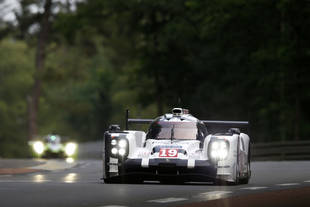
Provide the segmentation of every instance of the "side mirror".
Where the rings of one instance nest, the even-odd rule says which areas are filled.
[[[109,131],[120,131],[120,126],[118,125],[110,125],[109,127]]]
[[[238,128],[231,128],[227,131],[230,133],[235,134],[240,134],[240,129]]]

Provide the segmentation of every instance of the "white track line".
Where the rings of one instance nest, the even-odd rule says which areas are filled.
[[[250,187],[240,188],[242,190],[256,190],[265,189],[269,187],[259,186],[255,187],[254,185],[254,187]]]
[[[211,191],[209,192],[201,193],[197,196],[204,199],[205,200],[211,200],[220,199],[226,196],[227,195],[232,193],[232,191]]]
[[[301,185],[298,183],[285,183],[281,184],[275,184],[278,186],[290,186]]]
[[[310,183],[310,180],[308,180],[306,181],[303,182]]]
[[[147,202],[162,203],[167,203],[176,202],[188,200],[187,198],[182,198],[168,197],[170,198],[165,198],[152,200],[148,200]]]

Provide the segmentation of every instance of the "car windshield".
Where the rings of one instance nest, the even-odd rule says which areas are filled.
[[[45,138],[47,143],[55,144],[59,144],[60,142],[61,141],[59,136],[55,135],[49,135]]]
[[[147,135],[147,139],[195,139],[197,138],[198,130],[195,122],[175,122],[159,121],[151,124]]]

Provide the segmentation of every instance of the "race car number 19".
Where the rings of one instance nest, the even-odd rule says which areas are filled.
[[[160,149],[159,156],[160,157],[177,157],[178,155],[178,150],[176,149]]]

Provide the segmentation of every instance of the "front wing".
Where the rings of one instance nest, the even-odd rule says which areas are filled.
[[[217,169],[214,164],[207,160],[195,160],[191,161],[179,159],[168,159],[156,158],[154,159],[149,159],[147,165],[143,159],[128,159],[118,165],[117,173],[116,171],[113,172],[114,176],[137,176],[142,177],[146,180],[158,180],[163,177],[176,177],[181,179],[184,181],[203,181],[207,182],[216,180],[217,173]],[[110,163],[110,165],[115,165],[114,163]],[[191,164],[188,162],[195,162]]]

